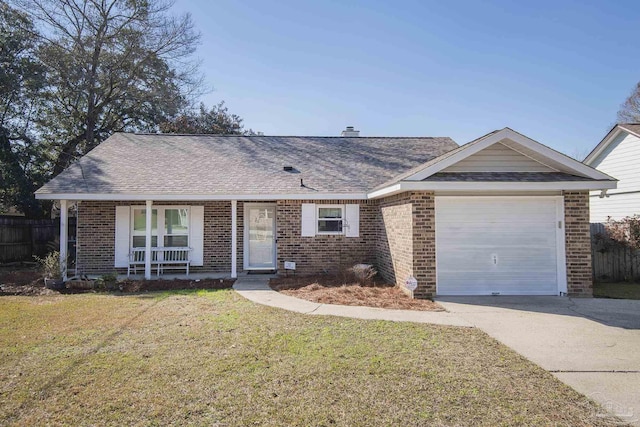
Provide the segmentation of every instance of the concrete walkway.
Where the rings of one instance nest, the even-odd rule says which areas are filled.
[[[316,303],[288,296],[272,290],[268,284],[269,277],[259,276],[248,276],[237,279],[233,287],[242,296],[256,303],[300,313],[315,315],[327,315],[374,320],[399,321],[468,327],[472,325],[460,317],[448,312],[437,312],[406,310],[398,310],[367,307],[339,305]]]

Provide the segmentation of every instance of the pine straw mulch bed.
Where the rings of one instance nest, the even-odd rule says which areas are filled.
[[[75,293],[97,292],[97,289],[75,288],[73,282],[67,282],[68,288],[60,291],[50,289],[45,286],[41,272],[34,268],[8,270],[0,268],[0,296],[6,295],[23,296],[53,295]],[[132,293],[152,291],[205,289],[224,289],[231,288],[235,280],[227,279],[175,280],[154,279],[149,281],[139,280],[123,280],[116,284],[117,291],[124,293]]]
[[[323,275],[278,277],[270,280],[270,288],[287,295],[319,303],[356,306],[363,306],[392,309],[418,310],[425,311],[444,311],[443,307],[431,300],[425,299],[413,299],[396,286],[378,282],[368,286],[364,286],[340,275],[323,274]]]

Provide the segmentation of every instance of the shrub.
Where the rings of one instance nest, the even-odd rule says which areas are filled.
[[[366,264],[356,264],[348,270],[353,276],[357,283],[364,286],[372,284],[373,279],[377,273],[376,269],[372,265]]]
[[[117,282],[117,272],[112,272],[110,273],[104,274],[97,279],[94,284],[95,289],[100,290],[114,291],[118,289]]]
[[[640,215],[636,215],[632,216],[628,216],[619,220],[613,220],[610,216],[605,225],[605,227],[608,237],[618,243],[629,247],[633,249],[640,249]]]
[[[61,279],[62,277],[60,265],[60,255],[58,251],[53,251],[48,254],[43,258],[36,256],[34,258],[38,264],[42,273],[46,278],[57,279]]]

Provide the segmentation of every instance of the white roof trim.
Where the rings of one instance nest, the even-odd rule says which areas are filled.
[[[159,201],[188,201],[245,200],[253,201],[278,200],[363,200],[367,199],[367,193],[338,193],[294,194],[279,193],[271,194],[235,194],[221,195],[191,194],[127,194],[105,193],[62,193],[40,194],[36,193],[36,199],[49,200],[123,201],[144,201],[148,200]]]
[[[616,188],[617,182],[609,180],[603,180],[599,181],[564,181],[542,182],[526,182],[522,181],[506,182],[451,181],[406,181],[368,193],[368,198],[373,199],[389,196],[407,191],[557,191],[566,190],[570,191],[575,190],[600,190]]]
[[[425,168],[411,176],[406,178],[406,181],[421,181],[430,176],[486,148],[503,140],[508,139],[514,142],[556,162],[579,174],[592,179],[599,180],[607,180],[614,179],[609,176],[545,146],[508,128],[505,128],[480,140],[452,155]]]
[[[545,182],[488,182],[466,181],[405,181],[368,193],[350,193],[288,194],[243,194],[213,195],[137,194],[123,194],[101,193],[90,194],[76,193],[35,194],[37,199],[48,200],[107,201],[205,201],[228,200],[251,201],[294,200],[358,200],[375,199],[389,196],[407,191],[550,191],[573,190],[599,190],[616,188],[617,182],[609,180],[601,181],[567,181]]]

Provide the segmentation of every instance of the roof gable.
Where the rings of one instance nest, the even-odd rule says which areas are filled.
[[[613,180],[610,176],[596,170],[508,128],[490,133],[480,138],[462,146],[452,152],[439,157],[416,168],[410,174],[406,174],[401,180],[412,181],[422,181],[430,176],[440,172],[455,170],[458,164],[465,165],[464,160],[468,164],[473,157],[485,150],[498,144],[514,151],[534,162],[546,167],[553,171],[598,180]],[[481,172],[506,172],[505,167],[499,165],[499,162],[484,163],[484,168]],[[519,170],[509,170],[508,172],[531,172],[521,169]],[[460,170],[457,172],[479,172],[481,171],[464,171]],[[534,163],[527,162],[523,167]],[[515,168],[506,167],[508,169],[517,169]]]
[[[606,155],[606,151],[613,142],[623,133],[634,135],[640,138],[640,124],[636,123],[631,123],[629,124],[616,124],[601,141],[587,156],[583,161],[583,163],[590,166],[594,164],[602,154]]]
[[[485,148],[474,154],[442,170],[442,172],[544,172],[557,172],[557,170],[548,166],[540,161],[534,159],[500,142]]]

